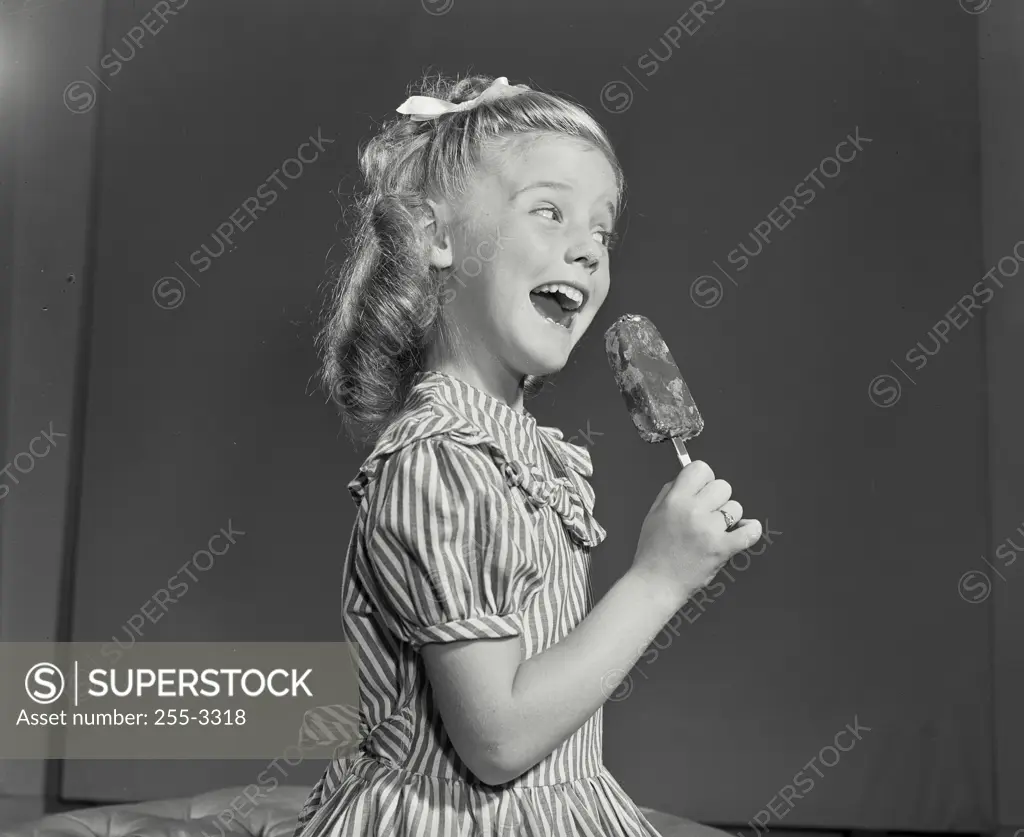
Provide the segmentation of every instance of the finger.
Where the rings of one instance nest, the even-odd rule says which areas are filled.
[[[657,507],[662,503],[663,499],[672,487],[675,484],[671,482],[664,485],[654,500],[651,506],[652,510]]]
[[[714,473],[708,464],[701,460],[695,460],[689,465],[682,469],[675,480],[675,486],[683,493],[688,496],[694,496],[706,485],[714,480]]]
[[[751,519],[742,519],[737,523],[735,528],[725,533],[723,537],[728,553],[732,555],[748,549],[759,541],[763,533],[762,527],[759,521]]]
[[[721,507],[731,498],[732,486],[726,481],[717,479],[707,484],[696,496],[695,504],[698,509],[705,511],[714,511]]]
[[[741,519],[743,511],[741,504],[734,500],[729,500],[713,513],[721,520],[723,532],[729,529],[726,525],[726,512],[730,520],[734,521],[733,526],[735,527]]]

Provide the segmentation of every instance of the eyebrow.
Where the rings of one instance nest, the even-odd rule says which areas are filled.
[[[567,183],[556,181],[539,181],[518,189],[511,197],[512,201],[522,193],[530,190],[542,188],[551,188],[560,191],[572,191],[573,187]],[[605,206],[608,210],[613,222],[617,221],[617,213],[615,205],[612,201],[607,201]]]

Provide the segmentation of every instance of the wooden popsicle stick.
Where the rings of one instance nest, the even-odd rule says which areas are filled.
[[[679,460],[682,466],[685,467],[691,464],[691,459],[687,451],[683,441],[680,437],[671,437]]]

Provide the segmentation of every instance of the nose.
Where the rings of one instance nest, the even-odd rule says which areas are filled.
[[[586,241],[581,241],[569,247],[566,253],[566,262],[572,264],[580,264],[588,273],[592,273],[598,268],[600,261],[600,257],[597,244],[589,237]]]

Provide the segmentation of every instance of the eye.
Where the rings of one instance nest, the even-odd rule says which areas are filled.
[[[595,236],[600,236],[599,242],[607,249],[609,250],[613,249],[619,238],[619,234],[612,231],[604,230],[596,230],[594,233]]]
[[[561,212],[556,206],[544,206],[533,210],[533,213],[544,212],[549,212],[553,214],[550,220],[557,221],[561,219]]]

